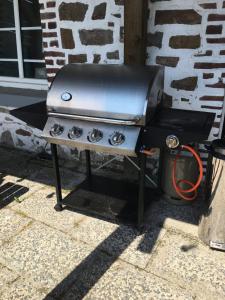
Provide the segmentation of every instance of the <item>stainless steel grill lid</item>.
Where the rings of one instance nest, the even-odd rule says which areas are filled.
[[[86,116],[95,118],[123,120],[131,121],[144,124],[146,112],[148,105],[154,109],[157,104],[157,94],[150,100],[153,81],[156,79],[157,75],[162,77],[162,69],[157,66],[146,67],[118,65],[109,65],[69,64],[59,71],[50,89],[47,100],[47,107],[49,115],[62,114],[67,115],[63,117],[82,116]]]

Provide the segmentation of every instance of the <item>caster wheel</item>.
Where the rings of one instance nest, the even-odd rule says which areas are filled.
[[[63,208],[62,205],[58,204],[57,203],[54,207],[55,211],[60,212],[64,209]]]

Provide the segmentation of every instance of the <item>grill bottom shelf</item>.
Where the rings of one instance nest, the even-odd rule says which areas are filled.
[[[132,182],[123,181],[94,175],[92,175],[83,182],[73,191],[62,200],[62,204],[74,211],[90,216],[92,216],[109,221],[129,224],[133,224],[137,222],[138,200],[138,185]],[[146,211],[151,201],[157,198],[157,191],[146,187],[145,190],[145,211]]]

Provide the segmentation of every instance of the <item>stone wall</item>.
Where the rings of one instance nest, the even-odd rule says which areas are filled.
[[[158,64],[166,66],[165,83],[165,91],[170,101],[172,96],[174,107],[188,109],[210,111],[215,112],[217,117],[211,135],[212,138],[217,137],[221,113],[221,108],[224,100],[225,56],[225,1],[219,0],[169,0],[165,1],[159,0],[150,0],[150,16],[148,30],[148,64]]]
[[[225,75],[225,65],[224,61],[225,49],[225,1],[219,0],[149,0],[149,6],[150,14],[148,28],[147,64],[158,64],[166,66],[165,83],[166,100],[177,108],[212,111],[217,115],[211,137],[217,137],[225,86],[223,82]],[[66,63],[72,62],[79,63],[123,63],[123,17],[124,11],[123,0],[112,0],[108,1],[96,0],[91,1],[85,0],[76,1],[68,0],[48,1],[40,0],[43,31],[43,41],[45,49],[46,61],[49,82],[51,82],[59,68]]]
[[[217,115],[211,137],[217,137],[224,94],[225,62],[225,0],[149,0],[149,11],[147,64],[158,64],[166,66],[165,81],[165,90],[167,102],[177,108],[212,111]],[[43,33],[43,44],[49,85],[56,73],[63,65],[70,62],[81,63],[123,63],[123,37],[124,11],[123,0],[56,0],[39,0],[41,8],[41,13]],[[44,148],[44,143],[39,137],[40,132],[21,124],[17,120],[7,121],[7,114],[1,117],[1,129],[3,143],[7,138],[7,131],[11,132],[14,146],[33,151],[39,151]],[[17,133],[18,129],[28,130],[32,136],[22,136]],[[69,155],[71,152],[66,151]]]
[[[45,140],[41,136],[41,131],[37,129],[31,127],[14,117],[3,112],[0,112],[0,142],[2,146],[13,148],[17,148],[38,153],[45,151],[45,150],[50,151],[49,145],[47,145]]]
[[[92,1],[72,1],[65,0],[51,1],[39,0],[41,5],[41,13],[43,32],[43,44],[45,51],[45,55],[48,78],[49,82],[54,78],[55,74],[64,64],[71,63],[110,63],[119,64],[123,63],[123,13],[124,9],[121,1],[117,0],[109,1],[96,0]]]

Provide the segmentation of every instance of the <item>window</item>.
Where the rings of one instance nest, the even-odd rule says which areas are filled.
[[[1,83],[5,81],[10,82],[37,84],[46,84],[46,71],[43,57],[42,38],[42,32],[40,20],[39,0],[1,0],[0,3],[0,81]]]

